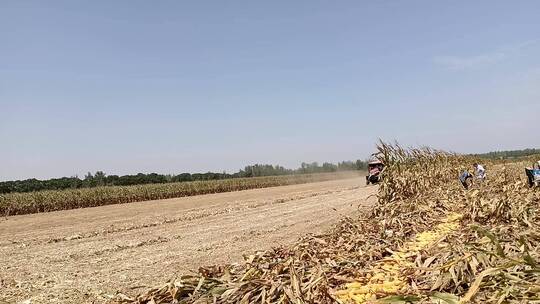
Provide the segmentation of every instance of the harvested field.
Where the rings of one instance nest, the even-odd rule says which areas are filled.
[[[435,303],[439,304],[478,303],[540,303],[540,225],[540,192],[526,185],[522,167],[527,163],[508,163],[491,161],[486,164],[490,174],[488,180],[476,180],[468,191],[457,181],[457,176],[477,159],[425,148],[419,149],[404,149],[398,146],[379,143],[380,157],[386,165],[374,208],[366,209],[358,216],[344,218],[337,227],[320,234],[308,235],[292,245],[249,254],[242,263],[215,265],[201,268],[198,274],[183,276],[133,297],[119,293],[115,301],[121,303],[365,303]]]
[[[357,214],[358,207],[373,203],[376,187],[364,187],[363,177],[339,180],[172,199],[7,217],[0,220],[0,303],[11,303],[28,300],[32,303],[104,303],[118,291],[130,295],[135,295],[178,275],[196,271],[200,266],[241,261],[244,253],[269,249],[274,246],[293,244],[301,235],[325,231],[343,217]]]

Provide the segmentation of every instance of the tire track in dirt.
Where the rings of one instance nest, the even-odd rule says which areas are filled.
[[[180,222],[197,220],[209,217],[244,210],[254,209],[269,205],[279,204],[283,204],[290,201],[330,194],[338,193],[359,188],[360,187],[352,187],[344,190],[328,191],[318,193],[314,193],[287,198],[282,198],[271,201],[257,202],[244,206],[239,206],[230,208],[213,210],[205,210],[197,212],[197,208],[192,212],[188,212],[188,215],[172,218],[167,218],[159,222],[146,223],[142,224],[123,227],[111,227],[107,229],[84,234],[78,234],[62,237],[58,237],[47,240],[46,243],[54,243],[81,239],[107,235],[111,235],[116,233],[148,228]]]
[[[244,253],[292,243],[299,237],[307,233],[315,233],[327,229],[342,216],[354,214],[358,205],[366,205],[367,197],[375,193],[376,187],[359,187],[363,182],[361,178],[218,194],[187,198],[100,207],[12,217],[0,222],[0,240],[11,239],[0,244],[0,255],[4,257],[0,265],[0,303],[5,302],[11,303],[31,299],[32,303],[103,303],[117,291],[132,294],[145,287],[160,284],[178,274],[196,270],[199,266],[239,261]]]

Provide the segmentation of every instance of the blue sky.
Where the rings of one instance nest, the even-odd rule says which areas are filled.
[[[302,161],[332,161],[365,158],[372,152],[377,139],[396,140],[406,145],[426,145],[459,152],[471,152],[538,147],[538,130],[532,121],[538,121],[540,102],[540,2],[534,1],[239,1],[1,1],[0,9],[0,180],[69,176],[99,170],[114,174],[145,172],[174,173],[189,171],[235,171],[247,164],[269,163],[295,167]]]

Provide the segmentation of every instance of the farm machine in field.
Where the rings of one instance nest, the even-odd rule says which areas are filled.
[[[366,185],[373,184],[377,184],[381,179],[381,174],[384,169],[384,165],[382,161],[378,160],[373,160],[368,163],[368,174],[366,177]]]

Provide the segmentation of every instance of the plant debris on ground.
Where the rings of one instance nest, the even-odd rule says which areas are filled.
[[[457,178],[461,171],[472,166],[475,158],[428,149],[405,149],[398,145],[381,142],[378,146],[379,157],[386,165],[379,189],[377,205],[373,209],[362,211],[359,216],[345,218],[332,230],[320,235],[308,235],[290,247],[282,247],[245,256],[244,263],[202,267],[197,274],[181,276],[158,288],[154,288],[135,296],[118,294],[113,301],[119,303],[465,303],[540,303],[540,218],[539,213],[540,191],[527,187],[523,174],[523,163],[503,163],[488,161],[488,180],[475,182],[471,189],[464,190]]]

